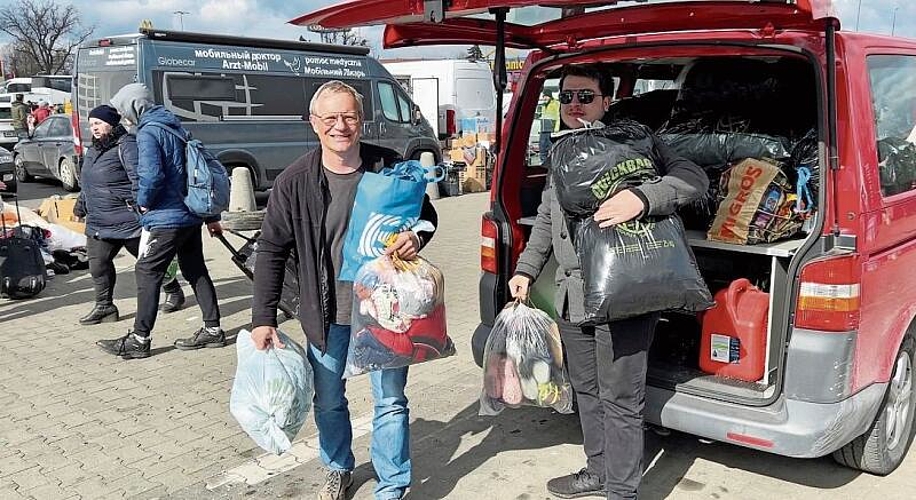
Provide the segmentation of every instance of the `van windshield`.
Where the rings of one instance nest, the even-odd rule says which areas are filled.
[[[31,85],[26,83],[11,83],[7,85],[7,93],[27,93],[31,91]]]

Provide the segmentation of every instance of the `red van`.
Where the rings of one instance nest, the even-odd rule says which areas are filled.
[[[358,0],[340,4],[296,19],[293,23],[340,27],[385,23],[385,47],[443,44],[496,45],[497,69],[507,47],[531,50],[500,135],[489,210],[481,221],[480,325],[472,338],[477,363],[496,314],[508,300],[507,283],[527,238],[547,175],[542,167],[529,164],[527,145],[536,107],[544,86],[555,86],[561,68],[566,64],[601,63],[615,79],[617,91],[610,115],[632,118],[653,128],[665,140],[689,139],[682,155],[702,164],[704,155],[720,156],[703,165],[716,187],[719,174],[742,158],[727,142],[739,134],[756,137],[781,164],[801,165],[797,152],[808,150],[807,172],[789,181],[811,199],[797,208],[806,214],[803,226],[776,242],[742,245],[707,240],[709,213],[682,214],[699,266],[713,294],[744,278],[769,295],[762,378],[750,381],[717,376],[700,369],[702,320],[676,312],[666,313],[657,333],[649,368],[646,419],[656,424],[711,439],[793,457],[833,456],[842,464],[876,474],[888,474],[901,463],[913,438],[916,270],[916,41],[843,31],[830,0],[605,1],[585,0]],[[552,312],[555,277],[548,264],[531,292],[538,306]],[[496,86],[506,81],[497,71]]]

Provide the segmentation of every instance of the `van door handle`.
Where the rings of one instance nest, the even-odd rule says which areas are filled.
[[[385,134],[387,129],[384,123],[380,123],[379,126],[379,134],[381,135]]]

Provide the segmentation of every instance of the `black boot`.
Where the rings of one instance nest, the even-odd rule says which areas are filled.
[[[164,313],[170,313],[175,312],[181,309],[185,302],[185,296],[182,289],[179,287],[171,288],[167,286],[163,288],[166,293],[165,302],[160,306],[160,310]]]
[[[102,323],[113,322],[119,321],[119,312],[116,306],[112,304],[100,304],[96,303],[94,307],[87,315],[80,318],[79,323],[82,325],[94,325]]]
[[[591,472],[584,468],[578,472],[549,480],[547,484],[547,490],[554,496],[565,499],[592,496],[606,496],[606,491],[605,486],[598,475]]]
[[[204,327],[197,331],[192,337],[176,340],[174,344],[175,348],[182,350],[194,350],[202,348],[217,348],[226,346],[225,333],[218,327]]]
[[[143,337],[136,335],[129,331],[128,334],[120,338],[108,340],[100,340],[96,342],[97,346],[107,353],[118,356],[124,359],[145,358],[150,357],[150,341],[149,337]]]

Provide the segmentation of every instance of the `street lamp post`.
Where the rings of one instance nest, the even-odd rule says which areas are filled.
[[[187,11],[178,10],[173,12],[173,14],[177,15],[179,18],[180,26],[180,30],[183,31],[183,16],[189,14],[189,12]]]
[[[858,0],[858,5],[855,29],[858,33],[859,29],[859,24],[860,16],[861,12],[862,0]]]
[[[900,7],[898,6],[894,8],[893,12],[892,25],[891,36],[894,36],[895,32],[896,19],[897,15],[897,11],[898,11]]]

